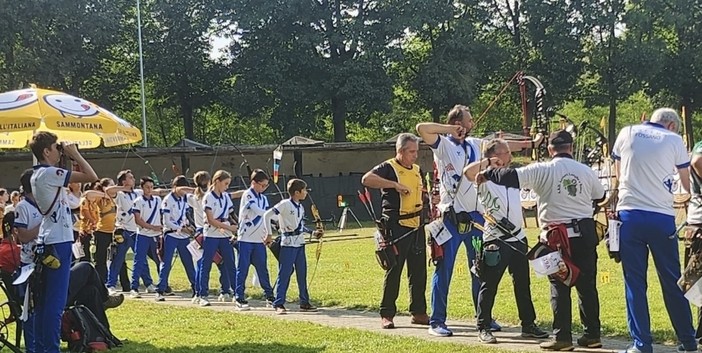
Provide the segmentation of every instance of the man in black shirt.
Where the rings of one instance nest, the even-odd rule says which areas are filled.
[[[390,241],[397,250],[396,265],[386,271],[384,281],[383,294],[380,309],[382,327],[386,329],[394,328],[393,319],[397,310],[395,303],[399,293],[400,279],[405,262],[407,263],[410,294],[409,310],[412,315],[412,324],[428,325],[429,321],[425,295],[427,271],[426,266],[426,251],[423,228],[421,222],[421,214],[424,202],[422,175],[418,165],[414,164],[417,158],[419,146],[417,136],[404,132],[398,138],[396,144],[396,156],[378,165],[362,177],[362,184],[368,187],[381,189],[382,198],[382,215],[390,232]]]

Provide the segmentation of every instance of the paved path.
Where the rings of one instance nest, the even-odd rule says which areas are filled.
[[[428,334],[426,326],[411,325],[409,316],[399,316],[394,319],[396,329],[386,330],[380,328],[380,320],[378,314],[374,312],[352,310],[330,307],[319,308],[318,312],[312,313],[300,312],[296,310],[298,306],[288,305],[288,313],[284,315],[276,315],[272,309],[266,307],[263,301],[250,300],[251,310],[247,311],[237,311],[232,303],[223,303],[212,301],[212,306],[201,308],[205,310],[211,310],[235,312],[242,314],[257,315],[283,320],[304,321],[332,327],[349,328],[370,331],[375,333],[417,338],[430,341],[465,344],[473,346],[484,346],[478,341],[477,333],[474,323],[463,321],[449,320],[447,324],[454,331],[454,336],[449,338],[432,337]],[[503,331],[494,334],[499,343],[490,347],[513,350],[526,350],[541,351],[538,345],[539,340],[521,338],[519,327],[503,327]],[[190,297],[179,295],[166,297],[166,302],[154,302],[155,294],[142,294],[142,299],[129,299],[156,303],[160,305],[171,305],[191,307],[200,307],[190,303]],[[603,338],[603,349],[591,349],[576,347],[575,352],[617,352],[626,348],[628,342],[619,339]],[[676,347],[669,345],[654,345],[654,353],[671,353],[676,352]]]

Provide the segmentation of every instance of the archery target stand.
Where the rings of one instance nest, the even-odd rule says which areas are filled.
[[[362,224],[361,223],[356,216],[352,210],[347,207],[344,207],[337,227],[339,231],[339,232],[343,232],[344,228],[346,228],[348,216],[349,212],[359,226],[359,228],[363,228]]]

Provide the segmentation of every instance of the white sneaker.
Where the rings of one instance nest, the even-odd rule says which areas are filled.
[[[141,296],[139,292],[135,290],[131,290],[130,293],[130,298],[141,298]]]
[[[200,300],[201,299],[197,296],[195,296],[191,299],[191,303],[194,304],[199,304]]]
[[[155,301],[165,301],[165,297],[161,294],[159,292],[156,296]]]
[[[204,307],[205,306],[210,306],[210,303],[207,297],[203,297],[199,299],[199,305]]]
[[[152,284],[150,285],[146,288],[146,293],[156,293],[157,291],[157,287]]]
[[[231,302],[232,300],[231,295],[227,293],[223,293],[219,295],[218,300],[220,302]]]
[[[118,294],[118,292],[116,288],[117,287],[107,287],[108,293],[110,295],[114,295]]]

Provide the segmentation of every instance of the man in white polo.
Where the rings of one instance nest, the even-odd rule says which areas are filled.
[[[680,345],[678,351],[697,351],[690,306],[676,282],[681,276],[677,235],[675,233],[675,213],[673,207],[674,175],[677,171],[684,190],[689,192],[689,158],[681,136],[677,133],[682,123],[676,111],[666,108],[655,110],[649,122],[626,127],[621,130],[613,147],[612,155],[615,160],[615,168],[619,182],[617,210],[621,222],[619,250],[624,274],[628,325],[633,342],[624,352],[631,353],[651,353],[653,340],[650,329],[650,320],[647,297],[647,275],[649,250],[652,256],[663,290],[663,298]]]

